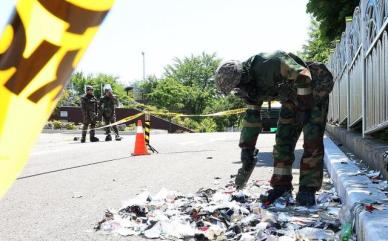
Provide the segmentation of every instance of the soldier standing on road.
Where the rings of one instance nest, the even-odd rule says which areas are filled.
[[[261,106],[264,100],[279,99],[282,103],[279,121],[281,130],[279,128],[276,140],[278,143],[281,137],[288,136],[281,141],[293,143],[294,141],[281,126],[283,124],[292,126],[297,120],[306,118],[313,108],[313,96],[311,74],[308,68],[301,63],[297,63],[292,57],[284,52],[279,51],[271,54],[261,53],[250,58],[246,61],[242,63],[238,61],[228,61],[221,64],[217,69],[215,79],[217,88],[225,94],[229,94],[232,90],[248,104],[246,114],[243,120],[239,145],[241,149],[241,156],[242,166],[238,171],[235,182],[236,186],[240,189],[244,187],[250,176],[256,164],[256,159],[254,156],[257,139],[262,127],[260,112]],[[291,191],[291,164],[294,158],[279,155],[283,153],[293,153],[295,145],[278,145],[277,143],[274,148],[274,174],[271,180],[272,189],[268,193],[266,201],[271,203],[284,194]],[[298,193],[298,197],[305,193],[302,187]],[[295,97],[291,105],[290,96],[295,92]],[[311,168],[315,168],[314,163],[309,163]],[[302,200],[301,204],[305,205]],[[292,109],[292,113],[288,110]],[[281,148],[289,148],[284,150]]]
[[[85,143],[87,131],[89,124],[91,129],[90,132],[90,141],[93,142],[98,142],[99,140],[95,135],[95,130],[94,130],[96,123],[98,114],[97,109],[97,98],[94,96],[93,91],[93,87],[87,84],[86,89],[86,93],[81,99],[81,108],[83,116],[83,125],[81,141],[83,143]]]
[[[108,84],[104,86],[104,96],[100,99],[99,108],[100,112],[102,115],[105,125],[108,125],[112,123],[116,122],[115,109],[115,108],[118,104],[117,98],[113,95],[112,87]],[[122,139],[119,134],[118,129],[116,125],[113,125],[112,128],[115,133],[115,139],[116,141],[120,141]],[[105,141],[110,141],[112,140],[110,127],[109,126],[105,128],[106,136]]]

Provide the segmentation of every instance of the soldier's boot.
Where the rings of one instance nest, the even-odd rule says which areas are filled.
[[[108,134],[105,139],[105,141],[112,141],[112,136],[109,134]]]
[[[117,141],[121,141],[122,139],[122,137],[117,134],[115,136],[115,140]]]
[[[257,157],[258,151],[257,149],[251,150],[253,149],[242,149],[241,155],[242,167],[239,169],[235,179],[235,182],[236,188],[240,190],[244,188],[250,177],[255,167],[257,161]]]
[[[83,130],[82,132],[81,143],[85,143],[86,139],[86,131]]]
[[[99,142],[99,138],[95,137],[95,133],[93,129],[91,132],[90,130],[90,141],[93,142]]]
[[[93,142],[99,142],[99,140],[96,136],[95,138],[95,134],[94,125],[90,127],[92,127],[92,130],[90,132],[90,141]]]
[[[285,195],[291,195],[292,188],[288,186],[277,186],[268,191],[267,195],[262,195],[261,194],[260,199],[265,205],[269,205],[273,203],[279,198]]]
[[[244,188],[250,177],[254,169],[254,165],[248,170],[241,168],[239,169],[235,179],[235,184],[237,189],[240,190]]]
[[[315,195],[316,191],[315,188],[301,186],[299,189],[299,191],[296,197],[296,201],[302,206],[313,206],[316,204]]]

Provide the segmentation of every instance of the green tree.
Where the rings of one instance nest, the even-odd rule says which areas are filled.
[[[187,57],[174,59],[172,64],[166,65],[164,74],[161,79],[151,76],[144,80],[135,82],[134,86],[134,90],[143,94],[144,99],[141,99],[148,105],[138,105],[143,109],[154,110],[192,114],[205,114],[243,107],[244,105],[241,99],[231,95],[227,96],[221,96],[217,93],[214,82],[214,73],[220,62],[215,54],[209,54],[203,53],[197,56],[193,55]],[[202,132],[217,131],[223,131],[227,127],[234,126],[238,126],[240,116],[234,115],[229,116],[207,118],[201,117],[165,117],[170,119],[174,122],[196,131]]]
[[[218,112],[228,110],[241,108],[246,107],[244,103],[240,98],[233,95],[227,95],[229,96],[225,96],[214,98],[211,102],[206,108],[204,112],[205,114]],[[214,118],[214,121],[216,125],[216,130],[219,131],[224,131],[226,127],[233,127],[231,126],[237,127],[241,116],[237,115],[232,115],[228,116],[222,116]]]
[[[316,20],[312,19],[309,34],[309,39],[307,44],[303,46],[303,49],[300,55],[303,59],[310,61],[313,61],[326,62],[328,58],[330,55],[330,51],[335,47],[334,43],[330,41],[323,37],[319,28],[319,24]]]
[[[214,90],[214,81],[213,76],[216,69],[220,62],[220,59],[216,58],[216,53],[210,54],[203,53],[197,56],[192,55],[189,57],[184,57],[183,59],[175,58],[174,63],[166,66],[164,76],[168,78],[172,78],[177,80],[186,86],[197,87],[203,89],[210,89]]]
[[[141,80],[135,81],[135,83],[133,85],[133,91],[135,100],[140,100],[145,103],[149,103],[149,94],[151,94],[157,86],[159,82],[159,79],[155,76],[148,76],[145,80]]]
[[[59,102],[58,106],[65,105],[79,105],[79,99],[85,92],[84,90],[86,85],[91,85],[94,89],[94,93],[96,97],[101,97],[102,89],[105,84],[110,84],[112,88],[114,93],[123,105],[129,105],[133,103],[133,99],[127,95],[124,89],[124,85],[118,81],[118,77],[106,74],[102,74],[92,75],[93,74],[86,75],[81,72],[77,72],[72,74],[69,85],[70,86],[63,94]]]
[[[345,19],[348,16],[352,16],[355,8],[359,5],[359,0],[337,0],[333,1],[323,0],[309,0],[307,4],[307,13],[311,13],[316,19],[320,24],[319,29],[323,38],[329,41],[332,41],[340,37],[342,33],[345,29],[346,24]]]
[[[185,104],[187,100],[185,98],[191,94],[187,94],[188,88],[181,83],[176,80],[172,78],[166,78],[158,82],[156,86],[148,96],[151,104],[157,107],[162,108],[166,108],[171,111],[180,111],[185,108]]]

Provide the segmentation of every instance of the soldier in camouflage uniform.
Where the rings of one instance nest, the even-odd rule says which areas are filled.
[[[105,94],[100,100],[99,105],[99,109],[104,121],[105,125],[108,125],[113,123],[116,122],[115,107],[117,106],[118,102],[115,96],[113,95],[112,90],[110,86],[106,86],[106,88],[104,88],[104,94]],[[113,125],[112,128],[115,134],[115,140],[119,142],[122,138],[120,136],[116,125]],[[110,127],[109,126],[105,128],[106,136],[105,141],[110,141],[112,140]]]
[[[276,187],[280,187],[285,192],[292,189],[292,164],[295,158],[294,151],[297,141],[302,131],[304,136],[304,152],[300,164],[299,192],[296,199],[301,205],[310,206],[315,204],[315,192],[321,188],[323,176],[323,165],[324,150],[323,139],[327,118],[329,99],[329,95],[333,87],[333,76],[323,63],[309,62],[306,64],[296,56],[291,55],[297,62],[309,68],[312,78],[313,103],[312,108],[304,113],[300,113],[295,103],[295,91],[290,92],[288,99],[282,102],[282,106],[278,123],[278,130],[276,134],[276,143],[273,150],[274,164],[274,171],[271,180],[271,186]],[[277,195],[268,196],[266,201],[272,202],[282,194],[281,190]]]
[[[293,110],[296,115],[294,121],[300,116],[305,117],[311,112],[313,101],[311,76],[310,72],[303,62],[299,63],[288,54],[279,51],[272,54],[259,54],[242,63],[235,61],[230,61],[220,65],[216,72],[216,84],[219,90],[226,94],[233,90],[248,104],[248,109],[242,123],[243,127],[240,138],[241,155],[242,167],[238,171],[235,182],[238,188],[242,188],[248,180],[254,168],[256,161],[254,157],[256,141],[261,129],[260,107],[264,100],[272,99],[276,98],[281,100],[282,104],[281,116],[287,117],[285,114],[290,101],[290,95],[294,94],[293,106]],[[273,189],[269,191],[268,200],[272,202],[285,193],[291,190],[290,186],[279,183],[275,181],[271,182]],[[275,162],[275,169],[280,167],[283,162]],[[286,135],[285,130],[278,130],[279,135]],[[289,148],[284,152],[293,154],[293,148]],[[286,141],[291,139],[288,137],[281,141]],[[293,138],[290,142],[294,142]]]
[[[93,94],[93,87],[89,85],[87,86],[86,87],[86,94],[82,97],[81,98],[81,108],[83,116],[83,125],[81,141],[83,143],[85,143],[87,131],[89,124],[91,129],[90,132],[90,141],[93,142],[98,142],[99,140],[95,135],[95,130],[94,130],[96,123],[98,114],[97,109],[97,100],[95,96]]]

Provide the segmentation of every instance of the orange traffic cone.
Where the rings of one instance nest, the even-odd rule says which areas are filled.
[[[144,155],[149,155],[148,151],[146,147],[145,138],[142,125],[142,121],[138,119],[137,128],[134,153],[132,153],[133,156]]]

